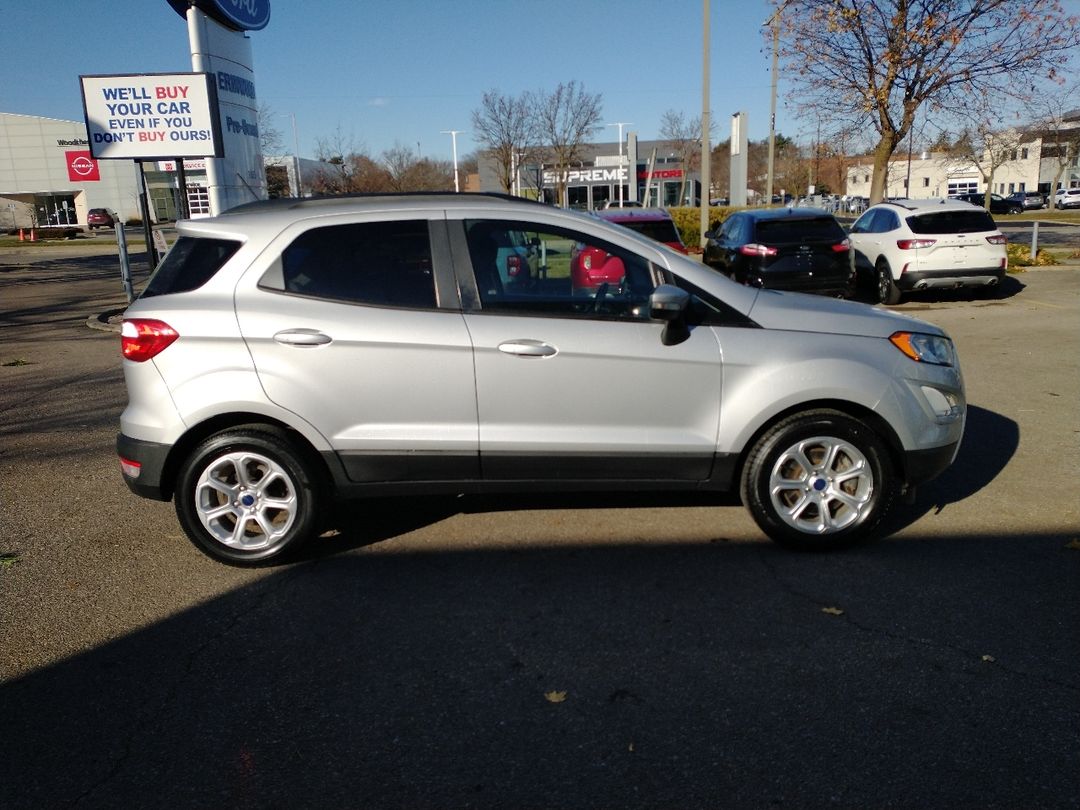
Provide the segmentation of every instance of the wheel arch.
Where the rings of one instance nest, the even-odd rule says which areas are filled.
[[[777,424],[793,416],[814,411],[831,410],[868,425],[871,430],[881,438],[888,451],[890,461],[900,480],[906,480],[905,456],[900,438],[887,420],[871,409],[857,403],[846,400],[824,398],[807,401],[792,405],[770,416],[759,425],[744,444],[740,452],[733,473],[733,485],[737,488],[742,479],[746,464],[751,453],[761,438]]]
[[[173,497],[180,468],[194,449],[209,437],[228,430],[247,429],[272,433],[288,442],[319,477],[321,486],[334,487],[335,476],[328,466],[325,456],[319,452],[302,433],[285,423],[262,414],[243,412],[233,412],[213,416],[189,428],[171,447],[162,468],[161,487],[162,495],[168,499]]]

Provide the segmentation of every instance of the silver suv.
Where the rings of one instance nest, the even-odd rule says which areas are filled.
[[[985,290],[994,288],[1004,280],[1007,269],[1006,239],[986,210],[971,203],[957,200],[930,199],[884,202],[871,206],[851,227],[849,236],[859,274],[873,273],[878,303],[891,305],[898,303],[904,293],[930,289],[975,288]]]
[[[122,341],[129,404],[122,414],[118,449],[123,476],[134,493],[172,500],[185,533],[203,551],[227,564],[252,565],[280,559],[325,529],[326,504],[343,497],[496,491],[737,490],[766,535],[795,547],[835,547],[872,534],[896,497],[950,465],[961,440],[967,404],[953,344],[939,327],[861,304],[744,287],[643,236],[585,215],[495,195],[426,194],[273,201],[242,206],[221,216],[178,223],[179,238],[125,317]],[[582,293],[571,286],[571,253],[580,244],[604,253],[624,267],[619,279]],[[500,245],[527,244],[537,264],[531,284],[505,285],[497,262]]]

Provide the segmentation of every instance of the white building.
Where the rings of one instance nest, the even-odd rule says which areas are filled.
[[[1080,187],[1080,152],[1076,133],[1080,131],[1080,111],[1065,115],[1056,135],[1044,129],[1023,133],[1015,138],[1015,147],[1008,150],[1007,159],[993,171],[989,191],[1005,196],[1016,192],[1035,191],[1050,195],[1059,187]],[[909,156],[905,153],[895,153],[889,161],[885,197],[938,198],[967,193],[984,193],[987,189],[984,174],[990,167],[989,154],[982,161],[983,172],[973,161],[959,159],[944,153],[922,153]],[[848,169],[846,193],[851,196],[869,197],[873,170],[872,161],[853,165]],[[1064,167],[1059,164],[1058,154],[1066,155]]]

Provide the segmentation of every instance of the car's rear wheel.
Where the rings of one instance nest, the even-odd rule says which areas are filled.
[[[876,267],[877,289],[877,299],[878,303],[886,305],[894,305],[900,302],[901,292],[893,280],[890,268],[886,261],[880,260]]]
[[[785,546],[803,549],[823,549],[840,547],[867,537],[875,530],[893,502],[897,487],[889,454],[882,440],[866,425],[842,413],[823,409],[790,416],[770,429],[756,442],[746,461],[741,482],[741,498],[762,530],[773,540]]]
[[[180,469],[175,496],[175,508],[182,527],[189,538],[199,549],[218,560],[235,565],[257,565],[279,560],[288,553],[292,553],[315,533],[318,510],[318,497],[314,471],[281,433],[270,427],[232,429],[208,438],[193,451]]]

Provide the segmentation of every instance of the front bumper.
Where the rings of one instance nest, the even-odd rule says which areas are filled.
[[[129,474],[129,465],[122,464],[122,476],[129,489],[139,496],[155,500],[168,501],[172,495],[171,489],[164,480],[164,470],[171,446],[132,438],[121,433],[117,438],[117,452],[121,460],[139,465],[137,475]]]
[[[959,449],[960,441],[939,447],[925,450],[918,450],[906,451],[904,455],[905,475],[905,482],[911,487],[931,480],[939,475],[953,463]]]

